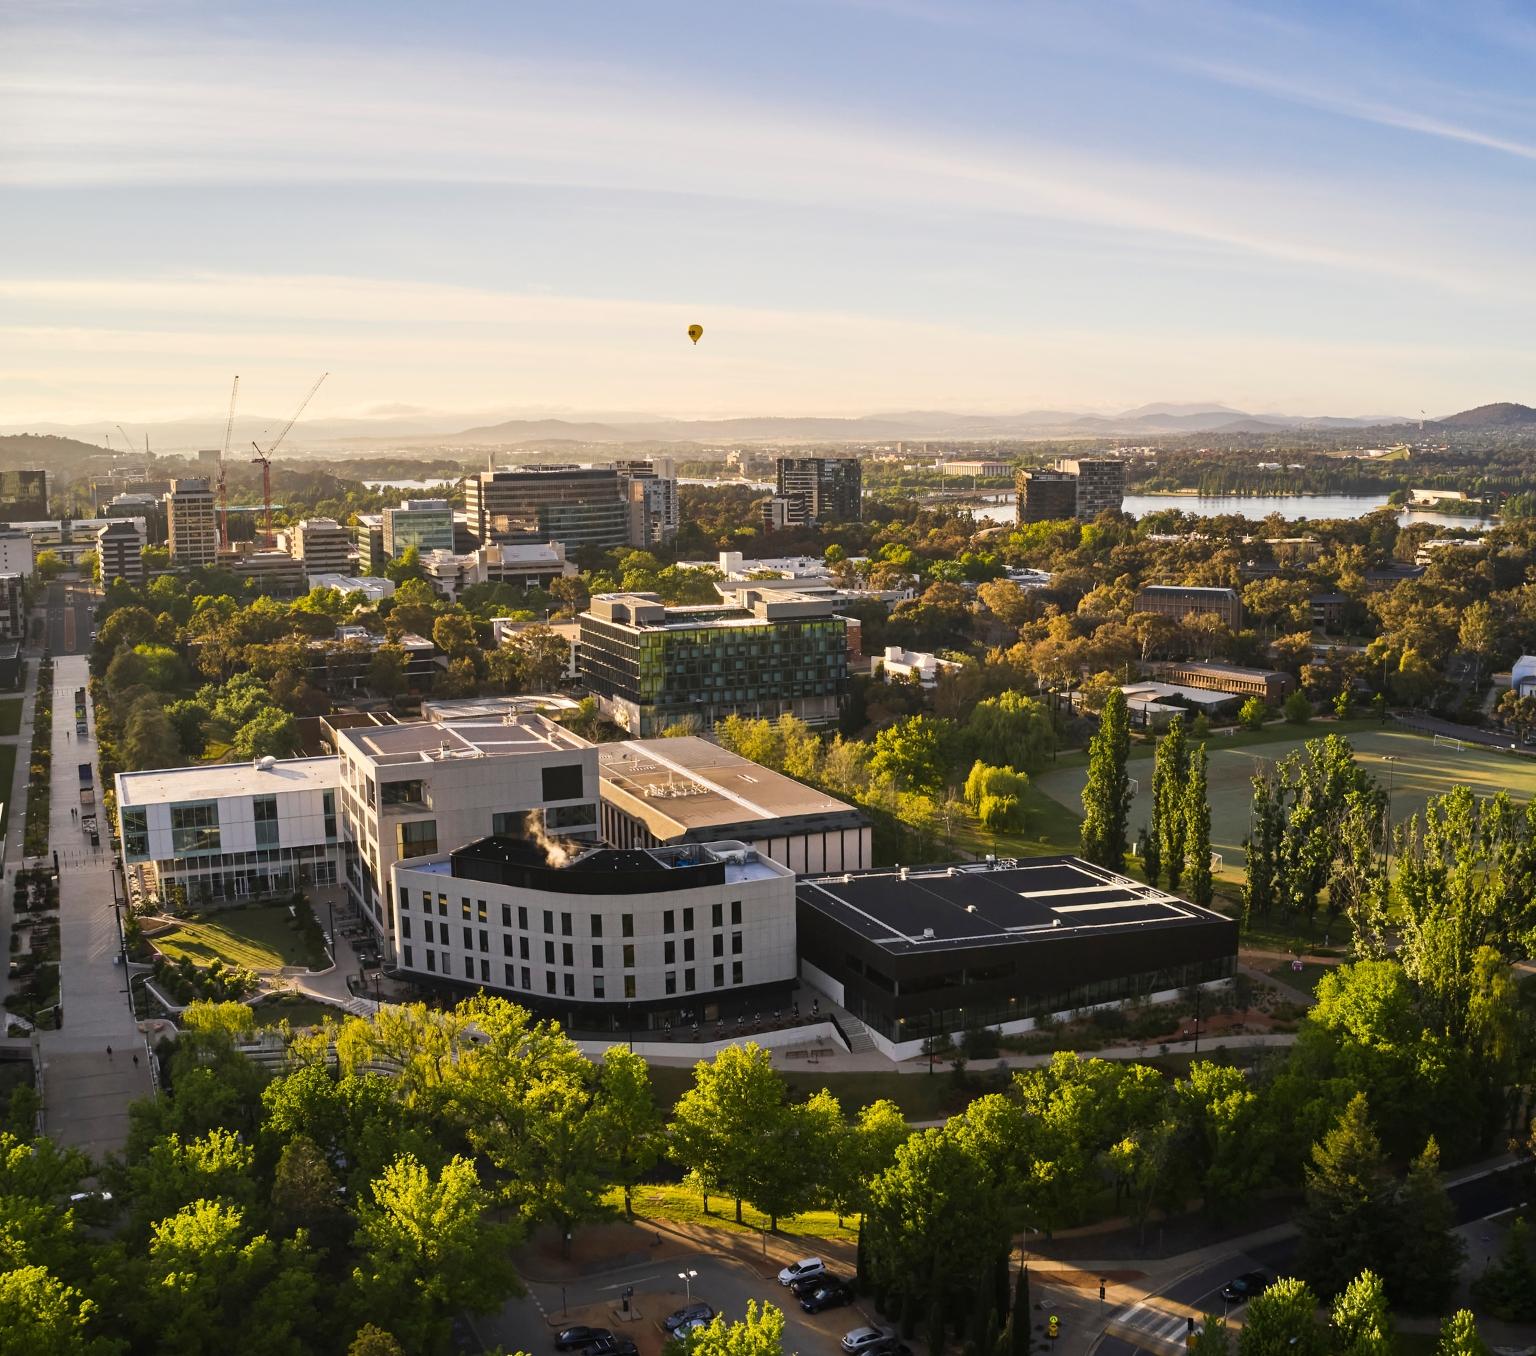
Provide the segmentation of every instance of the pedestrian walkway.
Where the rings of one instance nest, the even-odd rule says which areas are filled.
[[[127,974],[120,962],[121,945],[114,891],[114,868],[104,824],[101,846],[93,848],[79,823],[71,820],[69,809],[79,807],[78,763],[96,763],[95,718],[89,720],[90,735],[66,740],[75,731],[74,692],[88,683],[86,656],[64,655],[54,660],[54,763],[51,784],[51,840],[60,852],[61,1029],[39,1033],[44,1065],[44,1108],[47,1133],[58,1142],[98,1154],[120,1148],[127,1136],[129,1102],[152,1093],[147,1049],[129,1007]]]
[[[14,876],[21,866],[24,840],[25,805],[29,774],[34,701],[34,685],[37,668],[37,660],[24,660],[22,684],[24,693],[20,725],[16,736],[0,738],[0,744],[15,744],[16,759],[12,785],[0,789],[6,801],[6,827],[3,848],[3,870],[0,874],[0,955],[10,956],[10,940],[14,919]],[[8,992],[8,978],[0,975],[0,1004]]]

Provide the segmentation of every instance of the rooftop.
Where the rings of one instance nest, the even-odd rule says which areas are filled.
[[[1224,916],[1072,856],[912,869],[893,869],[802,879],[797,888],[798,903],[818,910],[892,954],[914,954],[925,950],[1049,942],[1065,937],[1220,923],[1236,927]]]
[[[523,755],[533,753],[582,750],[590,745],[538,713],[516,713],[494,720],[466,720],[443,724],[423,721],[387,727],[347,730],[339,734],[340,744],[351,744],[361,756],[382,766]]]
[[[737,826],[744,833],[755,823],[818,816],[863,816],[851,806],[820,791],[764,767],[696,735],[663,739],[623,741],[598,745],[599,774],[604,798],[644,821],[656,837],[665,840],[698,830]]]
[[[402,863],[402,869],[560,893],[631,894],[772,879],[793,874],[740,842],[728,841],[646,849],[618,849],[571,840],[537,840],[506,836],[488,836],[446,853]]]
[[[1218,595],[1222,597],[1237,597],[1236,591],[1230,587],[1218,586],[1196,586],[1177,584],[1155,584],[1144,586],[1142,591],[1147,593],[1166,592]]]
[[[170,802],[282,793],[293,791],[335,789],[339,784],[339,765],[334,756],[273,760],[268,768],[262,760],[152,770],[118,774],[119,805],[126,807]]]

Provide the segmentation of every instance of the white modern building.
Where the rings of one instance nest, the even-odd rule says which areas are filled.
[[[1536,656],[1522,654],[1512,665],[1510,677],[1510,686],[1521,697],[1536,690]]]
[[[394,582],[385,578],[334,573],[312,573],[307,576],[308,589],[335,589],[344,596],[360,592],[370,604],[392,597],[397,587]]]
[[[29,578],[34,570],[34,547],[31,535],[18,527],[0,523],[0,574],[15,574]]]
[[[107,523],[97,533],[97,553],[102,584],[106,587],[119,578],[131,584],[141,584],[145,581],[142,554],[146,541],[144,522],[143,518],[120,518]]]
[[[670,542],[676,536],[680,523],[679,493],[672,458],[658,457],[650,460],[620,462],[621,483],[628,507],[629,544],[642,548]]]
[[[516,714],[502,719],[356,728],[337,732],[343,826],[357,853],[349,859],[347,885],[362,911],[381,931],[386,929],[388,876],[396,860],[437,855],[488,835],[545,833],[590,838],[597,833],[597,749],[540,714]]]
[[[124,871],[138,875],[144,888],[162,898],[172,885],[182,886],[189,902],[233,900],[283,893],[308,885],[335,884],[342,850],[337,804],[339,773],[335,757],[316,757],[177,768],[117,774],[116,789]]]
[[[737,841],[633,851],[492,837],[391,865],[390,913],[397,965],[418,981],[502,992],[573,1029],[611,1029],[616,1019],[639,1029],[721,1020],[724,1016],[787,1007],[797,972],[794,873]]]
[[[564,545],[558,542],[542,543],[493,543],[467,553],[439,550],[421,552],[421,565],[429,582],[445,597],[455,599],[464,588],[481,583],[505,583],[527,590],[546,587],[557,578],[574,576],[579,572],[573,562],[567,562]]]
[[[880,674],[887,683],[895,681],[915,682],[925,689],[935,689],[942,674],[963,668],[962,663],[943,659],[931,653],[910,651],[897,646],[887,646],[877,664]]]
[[[214,496],[207,479],[182,478],[171,480],[171,490],[163,497],[166,509],[170,558],[173,564],[183,568],[214,565],[219,547],[219,535]]]
[[[618,848],[645,848],[734,839],[799,874],[861,870],[872,865],[871,821],[856,808],[697,736],[606,743],[598,746],[601,787],[600,824],[603,840]]]

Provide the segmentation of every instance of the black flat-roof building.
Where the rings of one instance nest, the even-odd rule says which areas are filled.
[[[1237,928],[1233,919],[1071,856],[953,866],[885,870],[801,879],[796,887],[798,947],[805,976],[866,1024],[884,1046],[901,1046],[936,1033],[1002,1025],[1106,1003],[1151,996],[1230,977],[1236,961]]]

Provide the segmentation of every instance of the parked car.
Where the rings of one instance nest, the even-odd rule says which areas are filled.
[[[862,1326],[851,1330],[842,1337],[841,1342],[842,1350],[853,1356],[857,1356],[880,1346],[891,1339],[891,1335],[882,1329],[870,1326]]]
[[[781,1285],[788,1286],[797,1280],[822,1275],[826,1270],[824,1262],[818,1257],[809,1257],[790,1264],[779,1272],[778,1278]]]
[[[583,1347],[599,1339],[612,1336],[611,1330],[607,1328],[578,1325],[557,1332],[555,1343],[556,1350],[562,1352]]]
[[[824,1284],[840,1279],[828,1271],[823,1270],[819,1272],[800,1277],[790,1282],[789,1289],[796,1298],[802,1298],[813,1290]]]
[[[702,1302],[693,1302],[669,1314],[663,1323],[664,1330],[669,1334],[674,1333],[686,1324],[701,1320],[706,1323],[714,1318],[715,1312],[709,1304]]]
[[[695,1318],[687,1321],[681,1325],[674,1331],[673,1336],[677,1338],[686,1340],[693,1333],[702,1331],[710,1326],[710,1320]]]
[[[1231,1303],[1243,1303],[1263,1293],[1271,1284],[1267,1275],[1260,1271],[1253,1271],[1239,1275],[1222,1288],[1222,1298]]]
[[[581,1349],[583,1356],[638,1356],[638,1348],[632,1340],[608,1335],[584,1345]]]
[[[850,1303],[854,1297],[852,1287],[845,1282],[833,1280],[813,1290],[801,1299],[801,1308],[808,1313],[817,1313],[827,1309]]]

